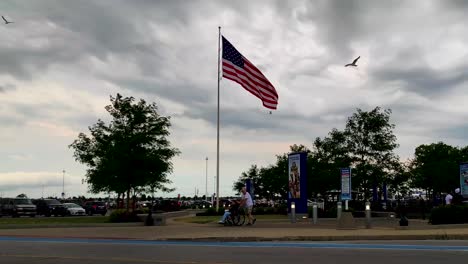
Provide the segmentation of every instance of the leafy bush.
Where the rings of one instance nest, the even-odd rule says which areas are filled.
[[[274,208],[274,214],[288,215],[288,211],[287,204],[282,204],[275,207]]]
[[[259,215],[264,215],[265,213],[265,208],[261,207],[254,207],[253,212],[254,210],[254,214]]]
[[[468,206],[448,205],[450,206],[441,206],[433,208],[429,218],[429,222],[434,225],[443,224],[459,224],[468,223]]]
[[[135,212],[137,214],[148,214],[149,212],[149,208],[142,208],[140,209],[136,209]]]
[[[113,210],[109,218],[109,221],[113,223],[117,223],[134,222],[139,222],[141,221],[138,216],[136,211],[127,211],[124,209],[116,209],[118,210]]]
[[[273,207],[266,207],[264,211],[265,214],[275,214],[275,211]]]

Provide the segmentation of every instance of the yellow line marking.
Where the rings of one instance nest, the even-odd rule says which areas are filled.
[[[0,257],[24,258],[37,258],[54,259],[75,260],[79,260],[86,261],[84,260],[99,261],[116,261],[116,262],[120,261],[146,263],[162,263],[185,264],[231,264],[233,263],[221,262],[208,262],[186,261],[180,261],[158,260],[143,259],[133,258],[111,257],[107,258],[97,257],[80,257],[64,256],[42,255],[33,255],[11,254],[0,254]]]

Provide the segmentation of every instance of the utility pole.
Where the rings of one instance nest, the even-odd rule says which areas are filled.
[[[206,173],[205,188],[205,201],[208,201],[207,194],[208,196],[208,192],[207,187],[208,189],[208,182],[207,184],[208,178],[208,157],[206,157]]]
[[[65,172],[67,171],[63,170],[63,175],[62,190],[62,199],[66,198],[65,197],[65,189],[64,191],[65,185],[65,179],[64,181],[65,177]]]

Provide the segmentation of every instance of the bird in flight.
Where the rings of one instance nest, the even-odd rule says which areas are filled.
[[[13,23],[15,22],[8,21],[3,15],[2,17],[5,22],[5,24]]]
[[[356,61],[357,62],[359,60],[360,56],[358,57],[351,63],[345,65],[345,67],[352,66],[357,67]]]

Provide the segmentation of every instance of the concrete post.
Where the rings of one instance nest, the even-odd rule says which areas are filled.
[[[368,200],[365,204],[365,208],[366,222],[366,228],[371,228],[371,208],[370,203]]]
[[[342,202],[340,201],[338,202],[337,203],[337,219],[338,221],[341,217],[342,209]]]
[[[317,224],[317,202],[313,202],[313,223],[316,224]]]
[[[291,202],[291,223],[296,223],[296,217],[295,206],[295,202]]]

